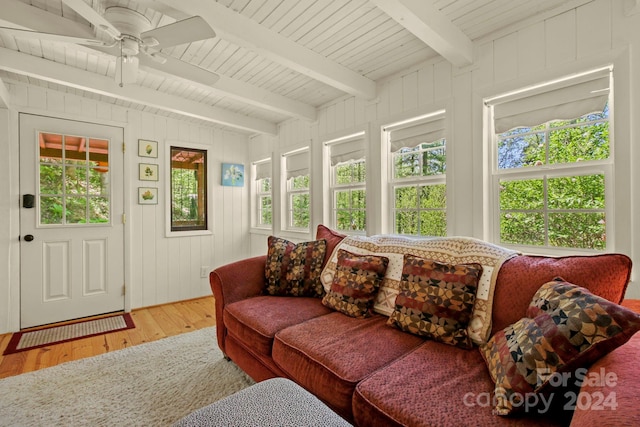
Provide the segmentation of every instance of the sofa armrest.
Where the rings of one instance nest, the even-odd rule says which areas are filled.
[[[638,374],[640,370],[640,333],[636,333],[628,342],[597,361],[591,366],[580,390],[580,394],[584,394],[580,401],[576,401],[576,405],[572,420],[571,427],[576,427],[626,425],[640,425],[640,406],[638,402],[638,391],[640,387],[640,378]],[[640,300],[628,300],[620,304],[640,313]]]
[[[217,268],[210,273],[209,279],[211,288],[214,295],[215,303],[216,329],[218,344],[222,352],[226,354],[224,342],[226,335],[226,329],[223,319],[224,308],[228,304],[255,296],[261,295],[265,287],[265,275],[266,255],[241,260]]]

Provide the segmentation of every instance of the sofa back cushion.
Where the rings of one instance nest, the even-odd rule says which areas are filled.
[[[552,257],[525,255],[517,256],[506,261],[499,270],[494,296],[492,320],[492,334],[500,330],[524,317],[528,306],[537,290],[544,284],[551,281],[556,277],[561,277],[567,281],[585,288],[596,295],[618,304],[623,300],[631,271],[631,259],[624,254],[601,254],[603,255]]]
[[[327,245],[326,248],[326,253],[322,265],[323,269],[331,257],[335,249],[338,245],[346,236],[321,224],[317,226],[316,236],[316,240],[326,240]]]

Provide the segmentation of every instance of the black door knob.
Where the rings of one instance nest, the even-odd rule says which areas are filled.
[[[24,239],[25,241],[30,242],[34,240],[34,236],[30,234],[26,235],[25,234]]]

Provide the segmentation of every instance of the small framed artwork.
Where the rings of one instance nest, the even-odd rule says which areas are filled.
[[[150,187],[138,187],[138,204],[158,204],[158,189]]]
[[[144,181],[159,181],[158,172],[158,164],[139,163],[139,180]]]
[[[142,139],[138,139],[138,155],[141,157],[145,157],[158,158],[158,142],[156,141]]]
[[[233,186],[240,187],[244,186],[244,164],[240,164],[222,163],[222,186]]]

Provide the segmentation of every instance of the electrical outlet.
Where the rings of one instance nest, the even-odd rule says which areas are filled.
[[[200,274],[201,278],[207,278],[208,276],[209,270],[209,266],[201,266],[201,269]]]

